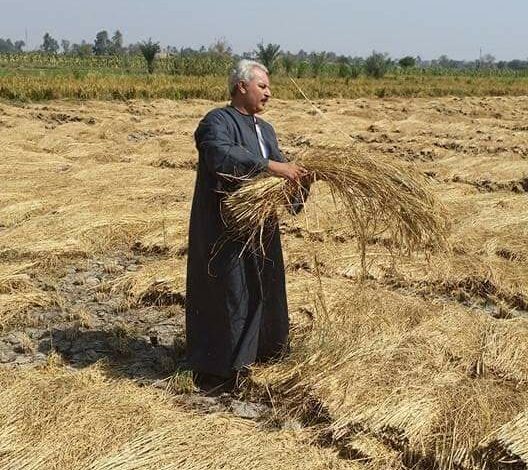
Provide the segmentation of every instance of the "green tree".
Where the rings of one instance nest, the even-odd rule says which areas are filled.
[[[76,56],[83,57],[88,57],[92,55],[93,51],[93,47],[84,40],[79,44],[73,44],[71,47],[71,53]]]
[[[406,56],[402,58],[401,58],[398,63],[399,63],[400,67],[405,68],[403,69],[414,68],[416,65],[416,60],[414,57],[410,56]]]
[[[389,69],[391,64],[391,60],[386,53],[381,53],[373,51],[371,55],[365,60],[365,72],[368,76],[376,78],[382,78],[386,74]]]
[[[140,50],[141,43],[139,42],[137,43],[133,43],[129,44],[125,47],[124,48],[124,52],[125,52],[130,55],[136,55],[141,54],[141,48]]]
[[[69,54],[70,50],[70,41],[65,39],[62,39],[61,42],[61,46],[64,54]]]
[[[3,53],[10,53],[14,52],[14,44],[13,44],[11,39],[6,39],[0,38],[0,52]]]
[[[347,57],[342,55],[337,58],[338,70],[338,76],[342,78],[348,78],[350,75],[350,67],[349,58]]]
[[[506,64],[508,69],[515,70],[521,70],[528,69],[528,61],[524,61],[517,59],[515,59],[510,61]]]
[[[257,58],[268,70],[271,75],[276,67],[277,60],[280,54],[280,45],[268,43],[265,47],[261,41],[257,46],[256,54]]]
[[[300,60],[302,61],[298,62],[297,69],[297,78],[301,78],[307,76],[310,67],[310,63],[309,62],[305,60]]]
[[[213,54],[217,56],[226,57],[231,57],[232,53],[232,49],[231,47],[225,38],[218,38],[214,43],[209,46],[208,51]]]
[[[322,73],[325,65],[327,61],[327,53],[324,51],[319,53],[313,52],[310,56],[310,62],[313,76],[316,77],[320,76]]]
[[[360,76],[362,71],[364,68],[364,59],[360,57],[355,57],[349,60],[349,77],[353,79],[354,79]]]
[[[122,54],[123,50],[123,34],[118,30],[116,30],[113,35],[110,42],[109,47],[109,53],[116,55]]]
[[[57,41],[47,32],[46,32],[43,37],[43,42],[41,46],[40,45],[40,50],[48,54],[55,54],[57,53],[59,49],[59,45]]]
[[[6,39],[0,38],[0,53],[17,53],[22,52],[22,51],[25,46],[25,42],[21,40],[18,40],[13,43],[11,39],[9,38]]]
[[[160,47],[159,42],[152,42],[152,38],[148,38],[150,39],[139,44],[139,48],[141,52],[147,63],[148,74],[152,74],[154,71],[154,65],[156,54],[160,52]]]
[[[447,56],[448,55],[442,54],[436,61],[436,63],[439,67],[444,68],[450,68],[454,66],[454,61]]]
[[[105,55],[109,53],[110,43],[108,32],[104,30],[97,32],[93,47],[93,51],[95,55]]]
[[[496,58],[492,55],[488,53],[479,58],[479,66],[485,68],[494,68],[496,60]]]
[[[294,55],[289,52],[286,52],[288,53],[282,55],[281,60],[282,66],[284,70],[288,76],[291,76],[295,67],[296,63],[296,60]]]

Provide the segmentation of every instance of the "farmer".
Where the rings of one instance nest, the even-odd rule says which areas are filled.
[[[284,267],[279,232],[276,227],[266,238],[265,257],[252,249],[243,250],[243,243],[226,238],[225,225],[221,215],[221,200],[224,194],[235,189],[239,183],[229,176],[251,176],[263,172],[293,180],[300,180],[306,171],[293,163],[288,163],[281,153],[273,127],[257,116],[265,107],[271,96],[268,71],[262,64],[248,60],[240,60],[229,76],[230,105],[210,111],[201,121],[195,133],[196,146],[200,155],[190,220],[187,274],[186,320],[187,359],[201,384],[232,382],[237,373],[256,361],[263,361],[279,357],[287,348],[289,324],[286,297]]]

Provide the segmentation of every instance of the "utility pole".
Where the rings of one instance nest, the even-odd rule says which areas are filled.
[[[29,50],[28,37],[28,31],[26,26],[25,31],[25,45],[26,51]]]

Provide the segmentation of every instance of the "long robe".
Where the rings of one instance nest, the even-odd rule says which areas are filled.
[[[233,183],[221,175],[254,175],[266,169],[269,161],[262,156],[253,116],[243,114],[231,106],[212,110],[202,119],[195,133],[196,146],[200,154],[190,220],[187,275],[186,312],[186,333],[187,359],[192,369],[196,372],[228,377],[245,366],[261,360],[267,360],[281,354],[287,346],[289,325],[282,251],[278,228],[267,234],[265,258],[249,248],[243,251],[243,242],[227,239],[220,209],[221,201],[227,191],[234,190]],[[271,125],[257,118],[271,160],[286,161],[279,148],[276,135]]]

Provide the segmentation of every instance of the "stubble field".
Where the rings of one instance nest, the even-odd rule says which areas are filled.
[[[192,135],[200,118],[217,103],[207,101],[53,102],[37,104],[0,103],[0,175],[0,402],[8,404],[0,410],[0,462],[3,468],[394,468],[523,468],[528,458],[528,124],[528,97],[324,100],[317,102],[323,116],[301,101],[273,101],[265,117],[274,125],[284,152],[291,157],[309,148],[321,153],[337,148],[412,165],[426,175],[450,222],[451,252],[409,256],[395,252],[384,234],[371,238],[368,247],[368,277],[360,281],[360,259],[353,228],[343,219],[324,186],[316,184],[305,213],[281,222],[292,327],[292,353],[280,363],[256,367],[236,397],[205,398],[194,389],[188,374],[178,371],[184,349],[184,318],[187,229],[197,160]]]

